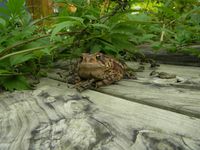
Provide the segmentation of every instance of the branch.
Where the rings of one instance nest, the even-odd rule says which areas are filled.
[[[165,33],[164,28],[165,30],[165,25],[164,23],[162,29],[163,27],[163,29],[161,33],[160,40],[160,42],[163,42]]]
[[[45,48],[50,47],[49,45],[47,46],[43,46],[35,48],[28,49],[15,52],[9,54],[2,57],[0,57],[0,61],[6,58],[16,55],[25,53],[34,51]]]
[[[47,34],[45,35],[40,36],[36,37],[35,37],[31,39],[17,43],[6,48],[0,53],[0,57],[6,54],[7,53],[9,53],[12,49],[28,43],[35,41],[39,39],[51,36],[51,34]],[[58,35],[71,35],[79,33],[81,33],[81,31],[77,31],[79,32],[66,32],[55,34]]]

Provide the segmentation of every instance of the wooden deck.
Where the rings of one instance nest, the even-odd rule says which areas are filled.
[[[200,150],[200,67],[192,67],[169,65],[161,65],[157,71],[162,71],[178,75],[173,79],[161,79],[157,77],[150,77],[149,75],[152,70],[147,64],[144,72],[138,73],[138,80],[123,80],[113,85],[100,88],[96,91],[92,90],[87,90],[81,93],[70,87],[60,79],[60,75],[55,73],[51,73],[48,78],[42,79],[36,90],[0,94],[0,150],[94,150]],[[138,64],[129,64],[131,65],[136,66]]]

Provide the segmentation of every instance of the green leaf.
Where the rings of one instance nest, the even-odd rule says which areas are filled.
[[[150,21],[151,21],[151,16],[146,15],[148,14],[142,13],[140,13],[136,15],[132,14],[127,14],[127,16],[129,20],[134,22],[134,21],[143,23],[144,21],[144,23]]]
[[[47,55],[51,55],[51,51],[54,49],[51,48],[45,48],[40,51]]]
[[[0,54],[3,50],[4,52],[4,50],[5,49],[0,47]]]
[[[1,27],[6,27],[6,21],[2,18],[0,18],[0,27],[3,26]]]
[[[95,16],[91,15],[85,15],[84,18],[86,18],[90,20],[97,20],[97,18]]]
[[[51,39],[52,40],[56,34],[62,30],[62,29],[66,29],[66,30],[73,26],[77,25],[79,23],[76,21],[64,21],[66,22],[62,22],[60,23],[55,25],[55,27],[52,32]]]
[[[25,5],[25,0],[9,0],[6,4],[7,7],[12,14],[12,17],[16,16],[20,16],[23,14],[21,13],[25,11],[24,7],[25,9],[24,3]]]
[[[67,17],[69,20],[73,20],[78,22],[82,24],[85,24],[83,23],[84,19],[80,17],[69,16]]]
[[[3,59],[5,60],[0,60],[0,69],[5,69],[10,70],[10,64],[9,59]]]
[[[133,47],[133,44],[130,43],[128,39],[129,37],[123,34],[112,34],[111,41],[115,47],[119,50],[125,49],[129,49]]]
[[[6,77],[0,78],[0,84],[4,86],[2,87],[5,87],[5,89],[10,91],[17,90],[23,90],[30,89],[30,86],[27,82],[25,77],[21,76],[14,76],[10,77]]]
[[[91,53],[100,52],[98,51],[102,50],[102,46],[98,44],[94,45],[92,45],[91,48]]]
[[[68,16],[64,16],[62,17],[56,17],[59,19],[64,19],[66,21],[74,21],[78,23],[78,22],[83,25],[84,25],[83,21],[84,23],[84,19],[80,17]]]
[[[98,23],[93,24],[89,25],[96,28],[101,28],[109,30],[110,29],[107,25]]]
[[[7,70],[1,69],[0,70],[0,75],[7,74],[11,74],[11,72]]]
[[[139,36],[138,41],[140,43],[146,42],[150,42],[153,40],[151,39],[157,36],[153,34],[144,34],[143,36]]]
[[[16,55],[12,57],[10,57],[10,63],[12,66],[15,65],[22,63],[31,59],[34,57],[33,54],[19,54],[21,55]]]
[[[0,7],[0,14],[2,14],[1,17],[8,21],[9,17],[7,16],[10,16],[10,11],[7,9],[3,7]]]
[[[133,35],[133,33],[137,30],[134,24],[133,24],[129,22],[119,22],[121,23],[114,24],[112,27],[110,32],[113,33],[117,33],[129,35]]]

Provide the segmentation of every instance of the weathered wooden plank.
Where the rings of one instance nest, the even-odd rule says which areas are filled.
[[[158,149],[199,149],[199,142],[198,137],[194,140],[190,140],[190,136],[194,137],[195,134],[192,128],[193,124],[188,120],[188,122],[185,120],[189,119],[196,120],[200,120],[196,118],[192,118],[182,115],[168,111],[143,105],[136,103],[125,101],[119,98],[100,94],[100,93],[90,91],[84,95],[89,95],[92,101],[96,104],[99,111],[97,114],[94,114],[94,117],[103,122],[107,124],[108,123],[111,127],[120,132],[120,135],[124,136],[128,139],[132,139],[134,143],[129,149],[149,149],[153,150]],[[187,139],[181,135],[188,135],[188,133],[191,134]],[[180,144],[180,139],[185,145]],[[195,123],[197,128],[199,125]],[[101,115],[105,113],[107,115]]]
[[[137,77],[138,75],[138,80],[124,80],[113,85],[104,87],[97,90],[104,93],[109,94],[123,98],[133,101],[149,105],[162,108],[192,116],[200,117],[200,91],[199,93],[200,87],[200,68],[198,67],[179,66],[173,65],[168,65],[160,64],[162,65],[155,70],[161,72],[165,72],[177,75],[177,77],[173,79],[161,79],[157,77],[151,77],[150,74],[153,69],[146,63],[144,72],[138,72]],[[136,63],[128,63],[129,66],[135,68],[139,65]]]
[[[104,87],[98,90],[98,91],[123,98],[133,101],[149,105],[162,108],[173,111],[185,114],[192,116],[200,117],[200,92],[199,94],[200,86],[200,67],[169,65],[164,64],[160,64],[160,67],[156,68],[151,68],[149,64],[144,64],[145,70],[137,73],[138,80],[124,80],[123,82],[119,82],[114,85]],[[68,70],[59,69],[53,70],[53,72],[48,74],[50,78],[56,79],[62,81],[66,81],[67,71]],[[158,72],[165,72],[171,74],[175,74],[177,78],[169,79],[161,79],[157,77],[150,76],[150,73],[154,70]],[[128,66],[135,69],[139,67],[139,63],[133,62],[127,62]],[[63,77],[60,76],[62,73]],[[63,66],[67,66],[66,64]]]
[[[146,63],[146,64],[143,65],[145,69],[144,70],[143,72],[138,72],[138,77],[146,78],[151,79],[150,76],[149,76],[152,71],[155,70],[159,72],[165,72],[177,75],[177,76],[187,79],[199,79],[200,77],[200,67],[187,66],[171,65],[164,64],[160,64],[160,67],[155,68],[151,68],[150,66],[151,65]],[[138,64],[140,63],[134,62],[127,62],[127,65],[132,68],[136,68],[141,65]]]
[[[161,64],[159,68],[151,68],[149,64],[144,64],[145,70],[137,73],[138,80],[124,80],[123,82],[119,82],[114,85],[104,87],[97,90],[104,93],[109,94],[123,98],[133,101],[149,105],[162,108],[192,116],[200,117],[200,92],[199,94],[200,86],[200,67],[182,66]],[[162,79],[155,77],[151,77],[150,74],[154,69],[158,72],[165,72],[171,74],[175,74],[177,77],[173,79]],[[66,77],[67,71],[62,69],[58,70],[57,68],[57,73],[49,73],[49,77],[62,81],[67,81],[63,78]],[[135,69],[138,68],[139,64],[134,62],[127,62],[128,66]],[[60,73],[65,76],[62,78],[60,77]]]
[[[104,87],[98,90],[104,93],[112,95],[126,99],[134,102],[138,102],[144,104],[169,110],[196,117],[200,117],[200,94],[199,90],[194,90],[181,88],[177,88],[173,86],[168,85],[164,85],[152,83],[144,83],[131,80],[123,80],[125,81],[121,81],[114,85]]]
[[[75,150],[95,150],[99,149],[120,150],[156,150],[170,149],[175,150],[179,149],[183,150],[200,149],[200,119],[190,117],[161,109],[143,105],[93,91],[89,90],[86,91],[81,95],[73,89],[69,89],[66,84],[53,80],[47,79],[43,79],[36,90],[32,91],[26,91],[10,93],[4,93],[0,95],[0,149],[5,150],[14,150],[18,149],[23,150],[46,150],[50,149],[55,150],[62,150],[66,149]]]
[[[182,65],[187,66],[185,65],[192,66],[200,66],[200,59],[198,57],[191,54],[186,54],[179,52],[169,52],[169,50],[163,48],[158,51],[156,51],[149,45],[141,45],[137,47],[140,50],[138,51],[142,53],[148,58],[153,59],[158,61],[162,63],[177,65]],[[197,43],[198,44],[194,45],[187,46],[188,49],[192,49],[198,51],[200,51],[200,45]]]

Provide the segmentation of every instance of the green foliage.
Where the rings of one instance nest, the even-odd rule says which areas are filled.
[[[53,29],[51,37],[53,41],[57,33],[69,31],[74,32],[79,31],[80,33],[72,35],[69,37],[65,37],[66,39],[71,37],[73,39],[71,42],[71,46],[65,48],[67,49],[62,53],[66,58],[66,54],[68,54],[68,57],[79,56],[83,52],[87,52],[102,51],[106,53],[110,53],[115,55],[119,55],[119,52],[124,49],[128,49],[133,50],[133,44],[130,40],[134,33],[135,29],[132,25],[134,22],[129,19],[125,11],[121,13],[115,12],[113,10],[114,7],[118,8],[121,12],[121,6],[116,2],[111,2],[111,7],[107,8],[107,12],[102,12],[103,1],[91,1],[88,3],[85,1],[75,1],[71,0],[66,2],[65,0],[59,0],[59,2],[67,3],[65,5],[71,4],[77,7],[77,11],[74,13],[65,12],[60,9],[57,19],[57,24],[55,24]],[[62,41],[64,45],[67,41]]]
[[[83,52],[92,52],[101,51],[118,56],[120,55],[122,51],[128,52],[132,54],[137,50],[135,46],[148,43],[157,50],[164,48],[172,52],[190,52],[198,56],[197,52],[188,51],[186,47],[188,45],[199,41],[200,35],[200,27],[199,29],[200,21],[200,8],[198,0],[188,0],[184,1],[180,0],[176,1],[168,0],[147,0],[143,1],[135,0],[124,1],[120,0],[110,2],[109,6],[105,6],[103,0],[93,1],[60,0],[54,2],[61,2],[65,4],[65,7],[59,9],[57,20],[57,24],[55,24],[52,33],[52,41],[57,33],[69,31],[75,32],[80,30],[80,34],[69,35],[66,39],[70,38],[71,45],[65,49],[62,53],[64,57],[68,56],[69,57],[78,56]],[[77,9],[76,12],[63,11],[70,4],[74,5]],[[76,16],[76,21],[71,19]],[[66,19],[59,19],[64,17]]]
[[[128,0],[128,2],[119,0],[117,1],[110,1],[110,5],[106,7],[102,0],[86,2],[88,1],[63,0],[55,1],[65,3],[65,7],[59,9],[58,17],[56,17],[57,23],[53,26],[51,39],[54,40],[56,34],[68,31],[75,32],[79,30],[80,34],[76,34],[65,37],[67,39],[71,39],[67,42],[62,40],[62,45],[71,42],[70,47],[66,47],[62,54],[66,57],[66,53],[68,57],[79,56],[83,52],[88,52],[101,51],[119,56],[122,51],[133,53],[137,50],[134,46],[146,43],[151,44],[153,48],[159,49],[164,47],[168,47],[170,51],[184,51],[185,46],[195,42],[199,40],[199,23],[200,25],[199,12],[200,8],[197,4],[197,0],[178,1],[166,0],[168,1],[146,0],[145,2]],[[76,12],[63,11],[69,4],[73,5],[77,8]],[[139,6],[139,9],[134,9]]]
[[[153,19],[159,21],[161,25],[156,30],[159,32],[164,31],[164,37],[163,42],[162,40],[163,45],[168,44],[173,41],[175,43],[180,44],[180,40],[182,45],[183,44],[187,44],[186,45],[192,42],[196,42],[199,36],[199,22],[200,24],[199,15],[200,11],[199,2],[198,0],[188,0],[184,1],[180,0],[174,1],[170,0],[162,1],[149,1],[147,0],[147,3],[136,3],[135,6],[141,6],[140,13],[143,12],[148,13],[148,17],[149,16],[153,17]],[[152,25],[146,25],[150,30],[148,31],[152,32]],[[185,34],[183,38],[181,34]],[[194,32],[195,29],[198,32]],[[161,33],[158,35],[157,33],[157,38]],[[177,36],[178,33],[181,36]]]
[[[33,75],[36,76],[38,75],[40,65],[35,65],[39,63],[41,58],[46,55],[50,55],[51,50],[49,42],[49,38],[38,39],[38,40],[32,37],[38,37],[39,35],[37,32],[38,27],[32,24],[32,20],[30,15],[25,7],[25,0],[10,0],[5,3],[5,7],[0,7],[0,87],[4,87],[5,89],[10,91],[15,90],[29,89],[31,87],[28,82],[27,78]],[[33,42],[29,39],[33,38]],[[31,42],[26,42],[29,41]]]
[[[14,75],[7,77],[1,77],[0,79],[0,83],[5,89],[10,91],[17,90],[29,89],[30,87],[30,86],[27,82],[26,78],[22,76],[12,76]]]

